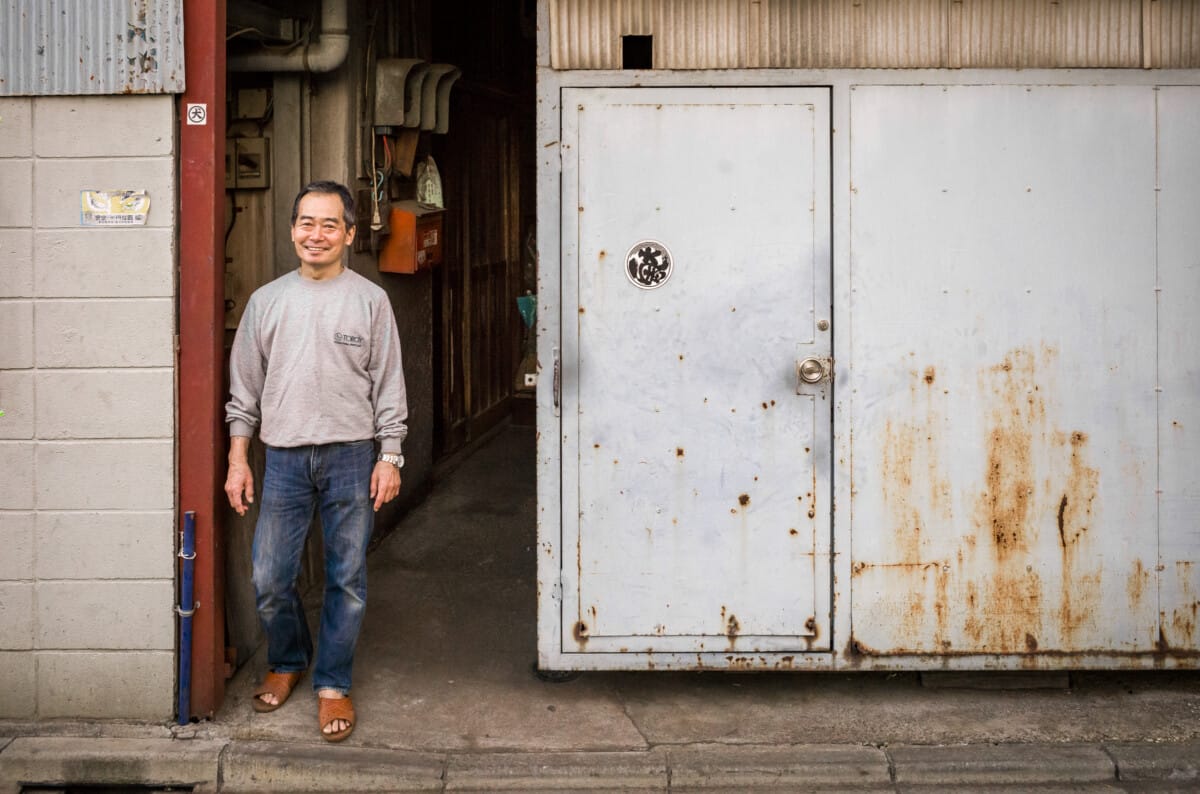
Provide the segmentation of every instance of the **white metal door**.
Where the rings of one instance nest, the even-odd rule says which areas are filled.
[[[854,645],[867,656],[1150,652],[1158,639],[1154,582],[1158,541],[1156,438],[1170,435],[1156,424],[1156,264],[1156,237],[1173,231],[1156,223],[1155,90],[1137,86],[858,86],[851,97],[851,356],[847,386],[853,396],[852,613]]]
[[[829,95],[826,89],[738,88],[590,88],[563,90],[563,332],[562,415],[563,429],[562,652],[660,654],[665,663],[747,667],[750,654],[830,649],[830,544],[831,382],[820,378],[831,349]],[[647,657],[614,657],[613,667],[655,666]]]

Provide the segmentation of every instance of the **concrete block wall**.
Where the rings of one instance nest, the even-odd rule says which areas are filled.
[[[0,97],[0,306],[0,481],[0,718],[113,717],[168,719],[174,711],[175,404],[176,176],[175,112],[173,96]],[[148,191],[152,203],[146,227],[102,228],[80,226],[80,191],[84,189],[135,189]]]

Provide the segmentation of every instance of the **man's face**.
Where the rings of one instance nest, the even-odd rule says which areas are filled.
[[[291,230],[291,237],[302,266],[317,271],[340,266],[345,248],[354,240],[354,230],[346,227],[343,217],[343,206],[340,198],[333,194],[310,193],[304,196],[299,203],[297,218]]]

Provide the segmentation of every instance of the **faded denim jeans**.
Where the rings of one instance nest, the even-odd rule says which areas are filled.
[[[331,689],[349,693],[355,648],[364,615],[367,588],[366,553],[374,522],[373,503],[369,495],[371,474],[375,463],[375,441],[365,441],[285,448],[267,447],[261,506],[253,544],[253,574],[257,611],[267,636],[269,668],[278,672],[306,671],[313,657],[313,643],[297,584],[305,542],[314,510],[319,510],[324,541],[325,587],[316,660],[312,680],[314,690]]]

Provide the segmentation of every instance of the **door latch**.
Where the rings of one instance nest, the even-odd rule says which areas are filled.
[[[797,393],[801,393],[804,386],[810,386],[832,380],[833,370],[833,361],[831,357],[820,357],[810,356],[798,362],[796,366],[797,386]]]

